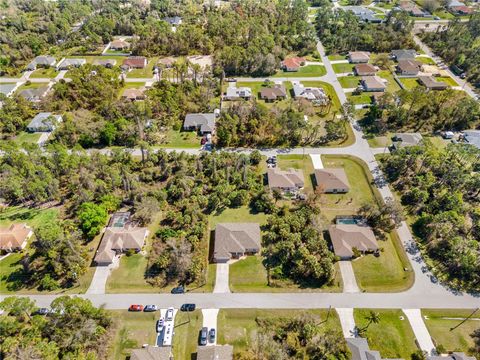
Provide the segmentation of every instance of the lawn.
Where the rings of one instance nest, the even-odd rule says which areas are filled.
[[[51,67],[47,68],[40,68],[36,70],[31,73],[30,78],[54,78],[59,74],[54,67]]]
[[[401,83],[402,83],[407,90],[410,90],[418,86],[421,86],[417,78],[400,78]]]
[[[29,208],[17,206],[10,206],[0,211],[0,226],[7,226],[15,222],[20,222],[25,223],[30,226],[34,228],[38,226],[47,222],[50,222],[56,219],[59,213],[59,208],[37,209],[39,208]]]
[[[155,146],[163,148],[200,148],[201,137],[197,133],[196,131],[191,131],[175,130],[171,129],[166,132],[162,134],[162,138],[160,143]]]
[[[382,78],[387,80],[387,87],[386,91],[392,93],[399,91],[401,89],[400,86],[395,80],[392,74],[389,70],[382,70],[380,71],[376,74]]]
[[[321,328],[322,331],[329,329],[335,330],[341,332],[341,327],[336,312],[332,309],[328,315],[328,310],[324,309],[320,310],[289,310],[291,309],[275,310],[243,309],[220,309],[217,320],[218,326],[218,344],[229,344],[234,346],[234,357],[237,358],[240,352],[244,351],[250,348],[258,333],[258,326],[256,320],[270,320],[272,321],[284,318],[293,318],[304,314],[318,319],[318,323],[322,323]]]
[[[127,74],[127,78],[152,78],[153,76],[153,68],[157,62],[158,61],[158,57],[152,57],[148,62],[146,67],[142,69],[134,69],[128,72]]]
[[[148,264],[148,259],[143,254],[133,254],[135,255],[121,257],[119,267],[113,270],[107,281],[106,288],[106,293],[123,293],[140,292],[138,293],[151,292],[158,293],[159,289],[147,283],[145,276]]]
[[[453,87],[459,86],[457,82],[455,80],[448,76],[444,77],[436,77],[435,79],[440,82],[444,82],[449,85]]]
[[[353,72],[353,71],[355,64],[345,63],[335,63],[337,64],[332,64],[333,69],[335,73],[349,73]]]
[[[123,56],[113,56],[115,55],[109,56],[104,56],[100,55],[102,56],[66,56],[66,58],[81,58],[85,59],[88,63],[93,63],[95,59],[96,60],[116,60],[116,62],[115,66],[119,66],[122,65],[123,60],[127,57]]]
[[[48,85],[48,83],[32,83],[27,81],[27,82],[17,88],[17,92],[28,89],[33,89],[43,87],[47,87]]]
[[[218,223],[239,222],[255,222],[261,224],[261,225],[266,224],[267,215],[263,213],[253,213],[248,206],[243,206],[236,208],[229,208],[225,209],[219,213],[214,213],[209,217],[209,221],[210,229],[213,230]]]
[[[371,93],[366,92],[359,95],[354,95],[350,93],[347,94],[347,97],[352,103],[356,105],[363,104],[371,104],[372,102],[372,97]]]
[[[298,71],[294,72],[290,72],[280,71],[276,73],[273,77],[273,78],[278,77],[318,77],[326,75],[326,70],[324,66],[322,65],[305,65],[307,66],[302,66]]]
[[[191,359],[193,353],[196,353],[197,343],[198,345],[199,331],[201,330],[203,323],[203,316],[201,310],[196,310],[193,312],[177,312],[175,319],[175,324],[173,342],[173,351],[174,359]]]
[[[25,143],[30,144],[37,144],[38,140],[39,140],[41,135],[40,133],[35,133],[21,132],[12,140],[16,143],[20,145]]]
[[[347,56],[343,55],[333,54],[335,55],[329,55],[328,58],[330,61],[347,60]]]
[[[313,184],[312,180],[314,175],[314,170],[310,155],[279,155],[277,158],[278,162],[277,166],[282,170],[286,170],[290,168],[301,169],[303,173],[305,180],[305,184],[304,191],[307,193],[313,193]]]
[[[380,322],[377,324],[371,324],[365,332],[363,336],[367,338],[370,346],[370,349],[380,351],[382,358],[397,358],[410,359],[412,353],[418,349],[415,343],[415,337],[408,320],[405,315],[401,310],[377,310],[373,310],[380,315]],[[356,326],[361,329],[367,325],[367,321],[365,318],[369,313],[370,310],[364,309],[354,309],[354,315]]]
[[[361,78],[362,77],[356,76],[343,76],[338,78],[339,83],[341,84],[342,88],[357,88],[359,85]]]
[[[302,81],[302,84],[307,87],[316,87],[323,88],[325,92],[332,100],[332,106],[329,113],[323,116],[325,116],[325,117],[333,113],[334,112],[338,112],[341,106],[340,101],[332,85],[325,82],[319,81]]]
[[[377,136],[370,138],[367,139],[368,142],[371,148],[384,148],[391,145],[392,144],[391,135],[392,134],[388,134],[384,136]]]
[[[141,348],[143,344],[155,345],[156,336],[155,323],[159,316],[156,312],[147,313],[143,312],[129,312],[126,310],[109,311],[115,322],[116,329],[112,344],[110,349],[109,358],[117,360],[125,360],[130,353],[132,349]]]
[[[419,56],[415,57],[415,60],[427,65],[435,65],[435,61],[431,58],[427,56]]]
[[[436,347],[437,346],[441,345],[448,351],[468,352],[473,345],[473,339],[469,336],[476,329],[480,328],[480,311],[476,312],[471,319],[459,325],[463,319],[469,316],[474,310],[437,310],[422,310],[422,315],[427,318],[423,318]],[[455,329],[450,330],[455,327]]]

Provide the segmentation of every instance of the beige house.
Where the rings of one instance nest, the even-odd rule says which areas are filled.
[[[0,250],[3,252],[9,252],[18,251],[24,249],[27,243],[27,241],[33,234],[33,230],[24,223],[16,223],[4,228],[0,228]]]
[[[339,256],[342,259],[351,259],[354,255],[354,248],[361,252],[361,253],[374,252],[379,249],[377,241],[373,232],[369,226],[362,226],[355,224],[336,224],[329,227],[329,232],[335,255]]]
[[[273,190],[276,189],[280,190],[284,192],[294,192],[299,190],[304,187],[304,176],[302,171],[294,169],[282,170],[278,168],[269,168],[267,172],[268,184],[269,188]]]
[[[197,349],[197,353],[196,360],[233,360],[233,346],[229,345],[215,345],[213,346],[199,346]]]
[[[145,88],[128,88],[123,91],[122,95],[122,99],[133,101],[141,100],[145,100],[146,98],[145,92]]]
[[[349,52],[348,54],[348,58],[350,63],[356,63],[354,64],[361,63],[368,63],[368,62],[370,59],[370,53],[368,52],[360,51],[357,51],[353,52]]]
[[[131,353],[130,360],[173,360],[173,355],[171,351],[172,347],[164,347],[148,346],[141,349],[134,349]]]
[[[345,193],[349,191],[350,187],[348,179],[345,170],[342,168],[328,168],[324,169],[315,169],[315,178],[317,186],[317,189],[324,193]]]
[[[245,255],[259,253],[261,241],[260,227],[258,223],[222,223],[217,225],[215,231],[215,240],[213,256],[213,262],[220,263],[225,263],[232,259],[237,259]]]

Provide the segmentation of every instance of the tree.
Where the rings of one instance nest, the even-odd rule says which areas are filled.
[[[276,204],[278,200],[282,200],[283,199],[283,195],[281,191],[277,188],[276,188],[272,190],[272,194],[275,201]]]
[[[90,240],[99,233],[106,222],[108,214],[103,205],[98,205],[94,203],[90,202],[84,202],[79,208],[77,215],[80,222],[80,227],[86,237]]]
[[[257,150],[255,150],[251,152],[249,156],[250,162],[253,165],[257,165],[261,162],[262,158],[262,157],[261,153]]]
[[[365,326],[362,328],[358,329],[359,333],[364,333],[367,331],[371,324],[377,324],[380,322],[381,318],[380,319],[380,314],[374,311],[370,310],[366,316],[364,317],[367,322]]]

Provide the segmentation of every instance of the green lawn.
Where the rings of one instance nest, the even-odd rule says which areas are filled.
[[[395,80],[392,74],[389,70],[381,70],[376,74],[382,78],[387,80],[387,87],[386,91],[392,93],[393,93],[400,90],[400,86]]]
[[[391,145],[392,144],[391,135],[392,134],[388,134],[384,136],[377,136],[367,139],[368,143],[369,143],[370,147],[377,148],[384,148]]]
[[[258,223],[262,225],[266,223],[267,215],[263,213],[253,213],[248,206],[244,206],[237,208],[228,208],[219,213],[214,213],[209,217],[209,221],[210,229],[213,230],[218,223],[235,222],[254,222]]]
[[[163,148],[200,148],[201,137],[197,133],[196,131],[191,131],[175,130],[171,129],[161,135],[163,136],[161,142],[157,146]]]
[[[435,65],[435,61],[431,58],[427,56],[419,56],[415,57],[415,60],[427,65]]]
[[[143,344],[147,344],[154,345],[156,338],[156,334],[155,323],[159,316],[158,312],[144,313],[146,312],[129,312],[126,310],[111,310],[109,312],[115,321],[116,329],[112,342],[108,358],[118,360],[125,360],[130,353],[132,349],[141,348]]]
[[[337,64],[332,64],[333,69],[335,73],[349,73],[353,72],[353,71],[355,64],[347,63],[335,63]]]
[[[347,56],[343,55],[333,54],[335,55],[329,55],[328,58],[330,61],[344,60],[347,60]]]
[[[412,353],[416,351],[417,347],[415,343],[415,337],[407,318],[401,310],[380,310],[376,309],[375,312],[379,313],[381,321],[377,324],[371,324],[362,336],[366,337],[370,346],[370,349],[380,351],[382,358],[397,358],[410,359]],[[370,311],[366,309],[354,309],[354,315],[356,326],[361,329],[365,327],[368,321],[365,318]]]
[[[237,358],[240,352],[244,351],[250,348],[255,340],[258,332],[258,326],[256,320],[268,320],[273,321],[284,318],[292,318],[300,316],[304,314],[316,318],[321,325],[321,330],[324,331],[328,329],[335,330],[341,332],[341,327],[336,313],[333,309],[327,317],[328,310],[292,310],[288,309],[282,310],[237,309],[220,309],[217,320],[218,326],[218,344],[229,344],[234,346],[234,357]]]
[[[401,83],[402,83],[407,90],[410,90],[418,86],[421,86],[417,78],[400,78]]]
[[[440,82],[444,82],[449,85],[453,87],[459,86],[457,82],[452,78],[448,76],[444,77],[436,77],[435,79]]]
[[[322,65],[305,65],[307,66],[302,66],[298,71],[294,72],[289,72],[281,71],[277,72],[273,77],[272,75],[273,78],[278,77],[318,77],[326,75],[326,70],[324,66]]]
[[[28,80],[26,83],[22,85],[17,88],[17,92],[21,91],[22,90],[29,89],[33,89],[43,87],[47,87],[48,85],[48,83],[28,83]]]
[[[201,330],[203,323],[203,318],[201,310],[196,310],[193,312],[182,312],[178,311],[175,317],[175,324],[173,342],[173,351],[174,359],[191,359],[193,353],[196,353],[197,343],[198,345],[199,331]]]
[[[129,256],[122,256],[121,258],[119,267],[113,270],[107,281],[106,290],[107,293],[155,292],[159,292],[159,289],[147,283],[145,276],[148,263],[148,259],[142,254],[136,254]]]
[[[425,318],[424,321],[436,346],[442,345],[448,351],[456,351],[468,353],[473,346],[473,340],[470,335],[476,329],[480,328],[480,311],[476,312],[472,319],[467,321],[460,325],[461,321],[472,313],[474,310],[453,310],[422,310],[422,314]],[[450,330],[455,327],[455,329]]]
[[[341,106],[340,101],[332,85],[328,83],[320,81],[302,81],[302,84],[307,87],[318,87],[323,88],[325,92],[332,100],[332,107],[329,114],[325,115],[326,116],[334,112],[338,112]]]
[[[353,102],[353,104],[371,104],[372,102],[372,97],[371,93],[365,92],[359,95],[353,95],[352,93],[348,93],[347,96],[347,98]]]
[[[128,72],[127,74],[127,78],[152,78],[153,76],[153,67],[154,67],[156,63],[157,65],[158,57],[154,57],[150,59],[149,60],[146,67],[142,69],[134,69]]]
[[[34,71],[30,76],[30,78],[54,78],[59,74],[54,67],[51,67],[47,68],[40,68]]]
[[[18,222],[23,222],[30,226],[34,228],[44,223],[52,221],[56,219],[59,213],[59,209],[57,208],[40,209],[34,208],[29,208],[18,206],[10,206],[0,211],[0,226],[7,226],[13,223]]]
[[[30,144],[36,144],[38,141],[41,135],[40,133],[35,133],[21,132],[12,140],[16,143],[20,145],[25,143]]]
[[[99,55],[101,56],[66,56],[66,58],[80,58],[85,59],[87,63],[92,63],[96,60],[116,60],[116,62],[115,66],[119,66],[122,65],[123,60],[127,57],[123,56],[114,56],[116,55],[109,56],[105,56]]]
[[[341,84],[342,88],[357,88],[359,85],[361,78],[362,77],[356,76],[343,76],[338,78],[339,83]]]

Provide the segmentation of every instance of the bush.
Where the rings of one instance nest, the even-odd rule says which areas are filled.
[[[55,290],[59,288],[59,284],[58,283],[55,279],[51,278],[50,274],[46,274],[42,279],[39,284],[39,288],[40,290],[51,291]]]
[[[261,153],[257,150],[255,150],[249,155],[250,163],[253,165],[258,165],[262,159]]]

